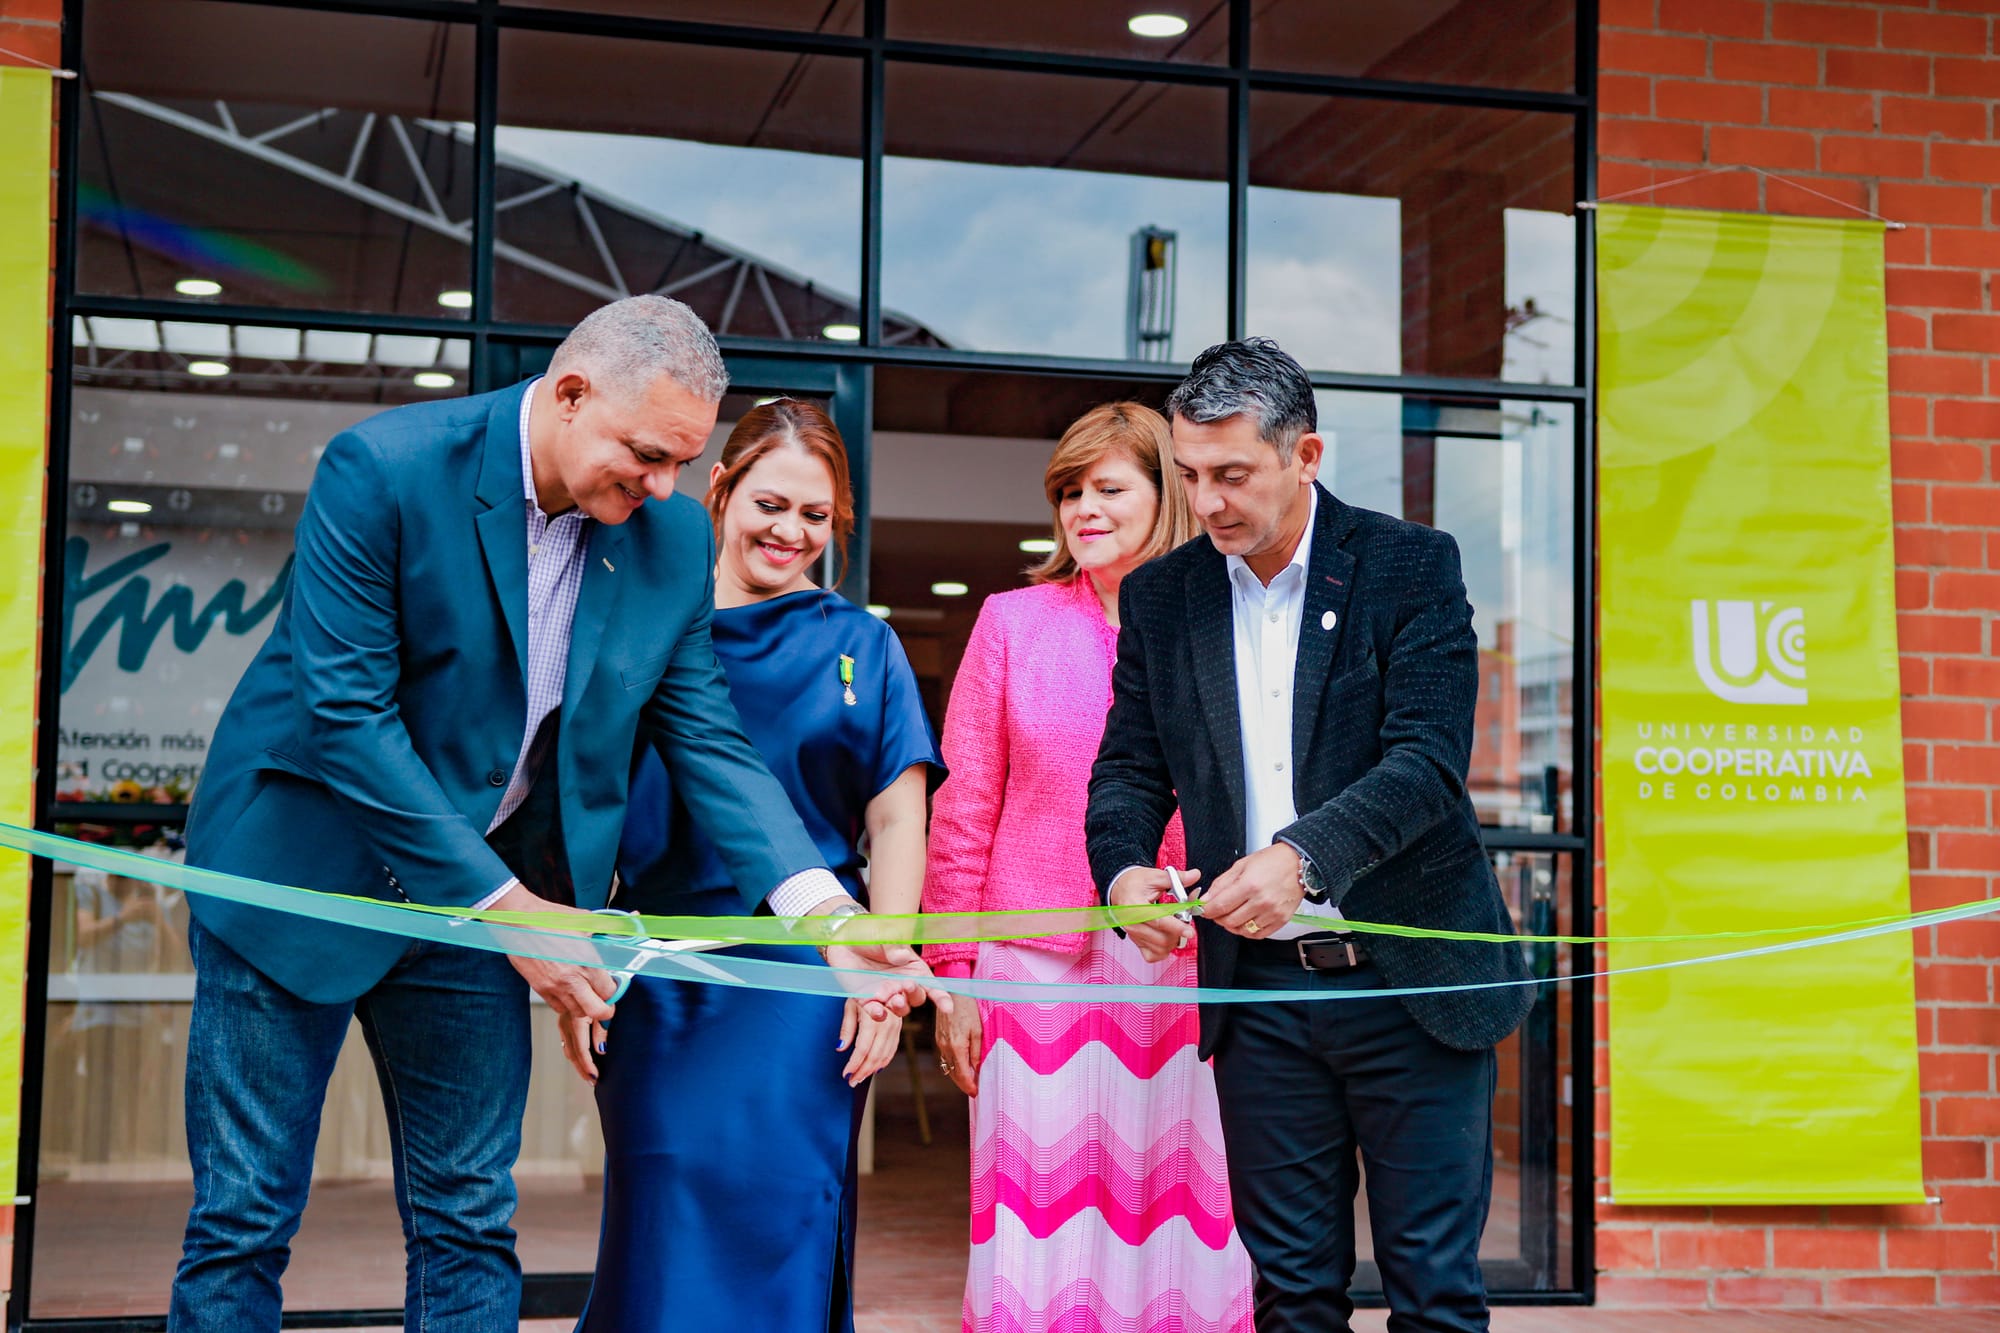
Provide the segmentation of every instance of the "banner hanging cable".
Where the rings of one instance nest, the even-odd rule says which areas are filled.
[[[0,823],[0,846],[176,889],[405,937],[601,968],[610,972],[812,994],[843,995],[870,986],[878,974],[756,958],[703,954],[703,950],[740,943],[818,944],[829,938],[824,931],[745,940],[730,937],[736,927],[761,919],[726,917],[651,918],[570,913],[482,914],[291,888],[166,861],[139,853]],[[982,1000],[1047,1003],[1069,1000],[1123,1003],[1250,1003],[1430,994],[1645,972],[1758,957],[1837,944],[2000,912],[2000,898],[1896,917],[1765,931],[1680,936],[1666,942],[1694,944],[1709,940],[1780,934],[1803,937],[1718,954],[1704,954],[1600,972],[1463,986],[1285,992],[1215,988],[1174,988],[941,979],[932,984],[949,993]],[[989,932],[979,939],[1016,939],[1075,931],[1078,911],[1094,913],[1101,926],[1157,919],[1180,908],[1172,903],[1120,909],[1064,909],[1055,912],[960,914],[964,918],[1057,918],[1035,933]],[[1380,933],[1484,942],[1536,943],[1588,937],[1516,937],[1371,926]],[[892,938],[840,935],[841,943],[908,943],[907,929]],[[654,922],[686,927],[686,933],[657,934]],[[885,918],[913,924],[924,918]]]

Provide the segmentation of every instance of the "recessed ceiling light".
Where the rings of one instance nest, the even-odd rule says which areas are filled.
[[[1056,550],[1056,542],[1051,538],[1030,538],[1019,541],[1018,547],[1021,552],[1032,554],[1050,554]]]
[[[413,376],[413,382],[417,387],[427,389],[447,389],[453,387],[457,381],[452,375],[438,371],[421,371]]]
[[[106,508],[113,512],[123,514],[143,514],[150,513],[154,507],[149,502],[129,499],[115,499],[108,502]]]
[[[186,369],[191,374],[202,377],[215,377],[224,376],[230,373],[230,366],[225,362],[210,360],[197,360],[189,363]]]
[[[219,295],[223,289],[217,281],[201,278],[183,278],[175,283],[175,291],[181,295],[192,297],[211,297]]]
[[[969,591],[968,585],[964,583],[955,581],[941,581],[932,583],[930,590],[934,595],[942,597],[957,597],[966,595]]]
[[[871,603],[866,605],[867,612],[878,619],[885,620],[890,619],[893,609],[888,605]]]
[[[844,323],[833,323],[825,326],[822,331],[824,337],[830,340],[846,342],[858,342],[861,336],[861,331],[858,325]]]
[[[448,289],[439,292],[436,299],[440,306],[451,309],[469,309],[473,302],[472,292],[460,289]]]
[[[1189,25],[1186,19],[1176,15],[1150,13],[1133,16],[1128,22],[1128,29],[1135,35],[1150,38],[1169,38],[1181,35],[1188,30]]]

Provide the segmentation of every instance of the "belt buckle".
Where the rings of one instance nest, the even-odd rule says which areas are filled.
[[[1330,970],[1314,967],[1309,960],[1308,950],[1310,946],[1332,943],[1340,945],[1345,953],[1347,969],[1358,967],[1359,961],[1354,936],[1344,933],[1337,933],[1330,939],[1301,938],[1294,942],[1302,969],[1308,971]]]

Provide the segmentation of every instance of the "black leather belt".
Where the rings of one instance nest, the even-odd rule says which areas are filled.
[[[1322,933],[1284,940],[1243,940],[1239,945],[1239,957],[1265,962],[1285,963],[1316,972],[1343,972],[1368,963],[1368,954],[1362,942],[1352,934]]]

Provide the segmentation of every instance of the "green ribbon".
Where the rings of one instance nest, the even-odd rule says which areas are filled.
[[[384,900],[274,884],[171,863],[133,851],[0,823],[0,845],[105,872],[247,902],[229,888],[251,884],[270,894],[300,895],[298,906],[285,906],[261,892],[253,905],[335,920],[322,905],[368,903],[402,912],[552,933],[585,936],[628,934],[660,940],[700,940],[739,944],[815,947],[836,941],[852,945],[911,945],[1010,942],[1131,927],[1202,907],[1200,902],[921,914],[870,914],[849,918],[624,914],[609,916],[563,911],[501,911]],[[1342,918],[1340,928],[1359,935],[1478,943],[1579,945],[1698,944],[1842,934],[1882,926],[1913,929],[1960,918],[1967,903],[1919,912],[1754,929],[1630,935],[1524,935],[1502,932],[1457,931]],[[1291,920],[1324,928],[1327,919],[1299,913]]]
[[[287,887],[0,823],[0,846],[172,888],[340,924],[442,943],[601,968],[613,973],[838,997],[872,990],[881,981],[878,973],[694,951],[693,945],[723,943],[814,943],[817,918],[795,923],[799,931],[776,937],[738,938],[752,922],[785,929],[775,918],[701,917],[651,918],[656,925],[699,926],[699,933],[651,936],[647,918],[566,913],[477,913]],[[997,1002],[1082,1002],[1155,1004],[1338,1001],[1502,988],[1716,963],[1816,947],[2000,912],[2000,900],[1978,900],[1933,911],[1864,921],[1771,930],[1657,937],[1526,937],[1349,923],[1356,932],[1491,942],[1698,941],[1817,932],[1747,949],[1584,974],[1467,985],[1286,991],[1135,985],[1093,985],[942,978],[928,984],[954,995]],[[1033,917],[1058,920],[1067,934],[1094,911],[1104,924],[1127,924],[1179,911],[1179,904],[1149,904],[1131,909],[1057,909],[1027,913],[957,914],[960,920]],[[842,943],[909,942],[907,929],[890,940],[840,933]],[[986,940],[1035,938],[988,931],[977,937]]]

